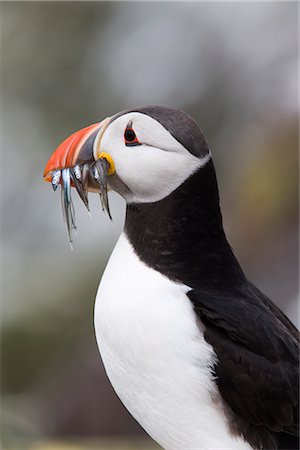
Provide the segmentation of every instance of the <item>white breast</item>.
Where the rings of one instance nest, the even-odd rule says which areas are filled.
[[[171,281],[166,277],[145,265],[136,255],[126,237],[122,235],[111,257],[101,281],[96,299],[95,312],[95,326],[97,341],[107,374],[113,387],[125,406],[151,437],[167,450],[234,449],[251,449],[242,439],[236,439],[230,435],[211,370],[215,357],[212,347],[205,340],[191,303],[186,295],[188,287]]]

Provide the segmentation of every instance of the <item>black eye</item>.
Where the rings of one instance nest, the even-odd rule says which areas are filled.
[[[138,140],[134,131],[131,127],[127,127],[125,130],[124,135],[125,143],[127,146],[131,146],[140,145],[140,143]]]
[[[135,131],[134,133],[133,129],[127,128],[129,129],[126,129],[125,133],[125,137],[126,141],[131,142],[135,140],[136,138]]]

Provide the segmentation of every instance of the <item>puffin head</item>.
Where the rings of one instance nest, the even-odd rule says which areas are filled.
[[[51,181],[54,191],[60,183],[62,187],[62,198],[63,210],[70,240],[71,242],[71,230],[75,227],[71,196],[71,186],[75,187],[84,203],[88,209],[88,191],[99,192],[102,200],[102,204],[110,216],[107,194],[107,189],[113,190],[120,194],[128,203],[150,203],[160,201],[171,193],[210,159],[210,152],[204,137],[197,124],[189,115],[182,111],[158,106],[146,107],[123,111],[76,132],[68,138],[58,147],[50,158],[45,168],[44,177],[46,181]]]

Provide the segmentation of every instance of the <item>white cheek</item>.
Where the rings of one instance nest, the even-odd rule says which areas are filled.
[[[122,116],[112,122],[105,132],[101,141],[101,151],[109,153],[115,162],[116,172],[118,176],[128,189],[127,193],[119,192],[127,202],[156,202],[170,194],[198,169],[207,163],[210,158],[210,154],[202,158],[198,158],[190,153],[160,124],[150,117],[139,113],[130,113]],[[145,143],[139,146],[126,146],[124,140],[124,131],[129,121],[133,122],[133,127],[140,142]]]
[[[170,152],[159,149],[146,146],[138,147],[125,147],[124,151],[111,151],[111,155],[115,162],[117,174],[130,190],[132,194],[125,197],[128,202],[153,202],[158,201],[167,196],[179,186],[190,176],[204,164],[208,161],[209,157],[205,158],[205,160],[197,158],[187,152],[183,153]]]

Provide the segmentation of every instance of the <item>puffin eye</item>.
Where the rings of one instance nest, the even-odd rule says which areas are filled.
[[[132,127],[128,126],[127,127],[125,130],[124,135],[125,145],[128,146],[133,146],[140,145],[140,143],[137,138],[135,133]]]

